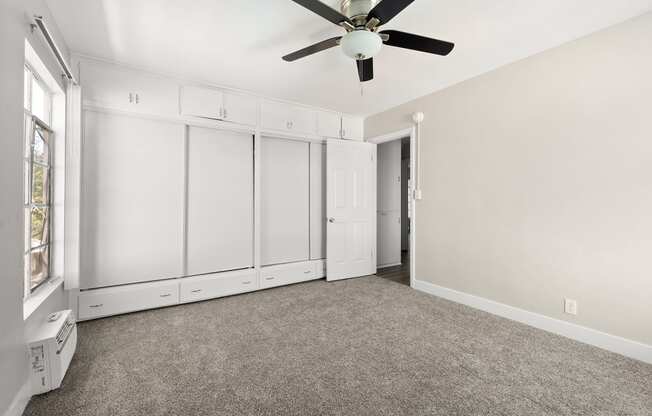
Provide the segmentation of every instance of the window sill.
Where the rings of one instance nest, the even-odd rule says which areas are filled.
[[[43,284],[32,293],[28,298],[24,300],[23,307],[23,312],[24,320],[27,320],[39,307],[45,301],[63,284],[63,278],[59,277],[60,278],[54,278]]]

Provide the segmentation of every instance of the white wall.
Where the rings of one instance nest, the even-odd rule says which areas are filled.
[[[22,180],[23,85],[24,41],[27,36],[36,51],[54,74],[58,73],[57,65],[38,34],[30,35],[28,18],[35,14],[44,15],[59,44],[65,47],[43,0],[3,0],[0,4],[0,106],[0,126],[2,130],[0,137],[0,218],[0,304],[0,382],[0,414],[4,414],[27,379],[27,358],[25,344],[25,330],[32,320],[24,321],[22,304],[23,276],[23,214],[22,207],[23,195]],[[59,301],[63,302],[62,292],[58,292],[31,317],[35,320],[49,308],[59,308]]]
[[[367,138],[396,131],[411,125],[410,115],[416,111],[424,111],[422,154],[424,199],[417,204],[416,278],[439,285],[652,345],[652,141],[652,52],[652,13],[646,15],[368,118],[364,124]],[[579,300],[579,315],[575,317],[563,313],[563,297]]]

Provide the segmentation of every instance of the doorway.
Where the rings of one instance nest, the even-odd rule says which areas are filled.
[[[377,183],[377,276],[405,285],[410,285],[410,264],[411,204],[410,191],[412,187],[411,180],[411,138],[408,136],[378,144]]]

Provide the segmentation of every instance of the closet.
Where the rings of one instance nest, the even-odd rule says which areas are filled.
[[[80,276],[76,292],[75,313],[82,320],[182,303],[199,301],[321,278],[326,276],[326,140],[361,140],[363,119],[215,87],[192,84],[83,58],[79,63],[83,94],[82,186]]]

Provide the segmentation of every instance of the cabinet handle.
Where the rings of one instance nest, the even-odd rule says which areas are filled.
[[[241,284],[245,285],[248,285],[252,283],[251,281],[246,281]]]
[[[225,120],[228,116],[227,113],[227,109],[225,108],[224,107],[223,113],[223,117]]]
[[[103,306],[103,304],[97,304],[93,305],[89,305],[89,308],[98,308]]]
[[[135,103],[138,104],[139,102],[139,94],[135,94]]]
[[[162,298],[170,297],[172,295],[168,293],[169,294],[163,294],[159,296]]]
[[[288,121],[287,124],[286,123],[288,129],[292,129],[293,127],[293,123],[292,121]]]
[[[190,293],[198,293],[202,291],[202,289],[195,289],[190,291],[192,292]]]
[[[219,116],[220,118],[224,118],[224,110],[221,106],[219,109]]]
[[[309,270],[308,271],[304,271],[304,274],[309,274],[313,272]]]
[[[273,280],[276,278],[272,277],[267,277],[264,279],[270,281],[268,280]]]
[[[133,103],[133,93],[129,93],[129,103]]]

